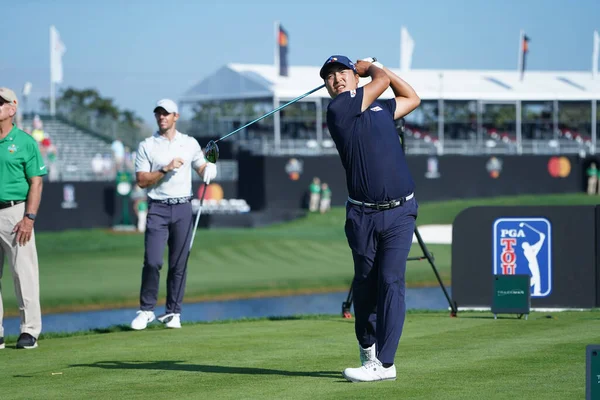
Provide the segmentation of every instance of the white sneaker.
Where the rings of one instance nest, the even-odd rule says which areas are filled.
[[[158,320],[162,323],[164,323],[167,328],[181,328],[180,315],[179,313],[171,313],[167,314],[164,314],[158,317]]]
[[[137,315],[135,319],[133,320],[131,324],[131,328],[135,330],[142,330],[146,328],[148,324],[149,323],[155,320],[155,315],[153,311],[145,311],[139,310],[141,311],[137,311]]]
[[[365,365],[368,361],[373,361],[377,359],[376,354],[376,348],[375,344],[367,348],[363,348],[359,342],[358,348],[359,346],[359,352],[361,365]]]
[[[366,364],[358,368],[348,368],[343,371],[344,378],[352,382],[367,382],[387,380],[396,380],[396,369],[394,364],[388,368],[384,368],[379,360],[377,360],[367,362]]]

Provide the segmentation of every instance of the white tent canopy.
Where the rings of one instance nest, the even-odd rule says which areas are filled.
[[[549,101],[553,100],[578,101],[600,100],[600,78],[593,80],[591,72],[579,71],[526,71],[522,81],[517,71],[469,70],[413,70],[403,73],[396,69],[391,69],[408,82],[423,100],[439,100],[524,101]],[[214,100],[234,100],[264,98],[293,99],[324,83],[319,76],[319,66],[291,66],[287,77],[278,76],[275,65],[228,64],[189,89],[179,100],[183,103],[190,103]],[[305,98],[313,100],[330,97],[324,88]],[[381,97],[392,98],[392,93],[389,88]],[[361,85],[367,83],[369,79],[361,79]]]

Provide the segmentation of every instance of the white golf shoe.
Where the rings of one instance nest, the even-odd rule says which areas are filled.
[[[365,365],[368,361],[373,361],[377,359],[376,356],[376,349],[375,344],[367,348],[363,348],[359,343],[358,348],[359,346],[359,352],[361,365]]]
[[[388,368],[384,368],[379,360],[377,360],[369,361],[359,368],[348,368],[343,371],[343,377],[349,381],[354,382],[367,382],[389,380],[396,380],[396,369],[394,364]]]
[[[137,315],[135,319],[131,323],[131,328],[135,330],[142,330],[146,328],[149,323],[155,320],[155,315],[153,311],[145,311],[139,310],[141,311],[137,311]]]
[[[162,323],[164,323],[167,328],[181,328],[180,314],[178,313],[167,313],[169,314],[164,314],[158,317],[158,320]]]

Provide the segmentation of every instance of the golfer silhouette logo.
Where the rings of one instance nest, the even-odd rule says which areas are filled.
[[[533,245],[523,240],[522,247],[524,255],[528,262],[529,269],[531,274],[531,278],[532,296],[542,296],[541,290],[540,269],[537,257],[543,245],[546,238],[546,235],[526,223],[522,222],[518,227],[525,227],[539,235],[539,240]]]
[[[493,246],[494,274],[530,274],[530,288],[532,297],[546,297],[551,293],[552,285],[552,263],[551,223],[545,218],[500,218],[495,221],[493,231],[494,241]]]

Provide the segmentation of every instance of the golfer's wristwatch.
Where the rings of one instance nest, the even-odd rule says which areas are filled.
[[[26,217],[32,220],[35,220],[36,216],[36,214],[32,213],[26,213],[25,216]]]
[[[169,172],[165,170],[164,167],[160,169],[159,172],[161,172],[161,173],[166,175],[166,174]]]

